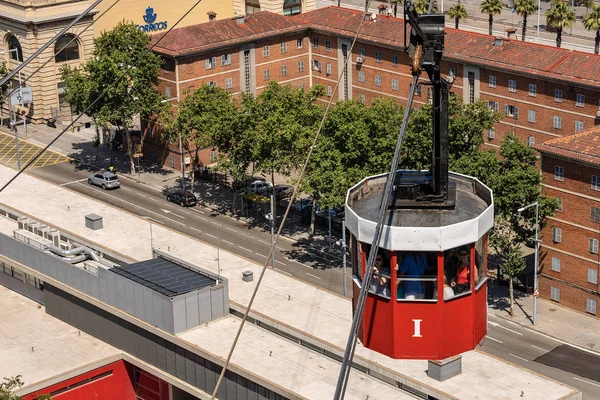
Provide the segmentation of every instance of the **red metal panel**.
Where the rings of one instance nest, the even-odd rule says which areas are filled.
[[[369,293],[367,300],[363,316],[363,324],[365,336],[362,342],[367,347],[380,353],[389,355],[393,353],[394,335],[394,328],[392,316],[393,312],[393,301]]]
[[[406,359],[436,359],[438,352],[438,346],[440,335],[440,310],[439,303],[407,302],[396,302],[395,312],[396,330],[395,351],[392,357]]]
[[[487,334],[487,281],[475,292],[474,297],[473,326],[473,339],[472,348],[475,348]]]

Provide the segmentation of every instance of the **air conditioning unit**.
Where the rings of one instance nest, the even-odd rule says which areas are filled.
[[[596,115],[597,118],[600,118],[600,108],[598,108]]]
[[[362,56],[358,56],[356,60],[356,63],[361,64],[364,62],[364,58]]]

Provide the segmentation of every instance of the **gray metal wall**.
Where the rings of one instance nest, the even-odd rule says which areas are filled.
[[[45,296],[46,312],[51,315],[164,371],[207,393],[212,393],[222,368],[198,354],[189,351],[172,342],[168,341],[57,288],[46,283],[44,292]],[[247,400],[286,399],[286,398],[254,382],[229,371],[225,375],[217,396],[219,400]]]
[[[145,286],[103,268],[98,268],[97,275],[70,264],[53,255],[38,250],[7,235],[0,233],[0,254],[37,271],[92,297],[132,315],[169,333],[179,333],[205,323],[222,317],[228,314],[229,302],[226,282],[211,288],[205,288],[171,298],[163,295]]]

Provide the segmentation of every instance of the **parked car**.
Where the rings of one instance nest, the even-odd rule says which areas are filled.
[[[332,210],[322,208],[318,205],[317,204],[315,215],[321,217],[328,218],[329,214],[332,218],[343,215],[344,210],[343,208],[337,209],[339,208],[330,209]]]
[[[276,185],[275,187],[276,199],[282,199],[287,198],[291,196],[293,192],[293,186],[289,185]]]
[[[262,194],[266,192],[269,192],[272,187],[270,183],[258,180],[253,182],[248,186],[248,192],[260,194]]]
[[[104,190],[108,189],[112,189],[120,187],[120,183],[117,175],[112,172],[105,171],[107,172],[96,173],[88,175],[88,184],[102,187]]]
[[[308,198],[301,199],[294,203],[293,208],[296,211],[302,212],[305,209],[312,207],[312,201],[313,201],[312,197],[306,197]]]
[[[171,202],[176,203],[183,207],[190,206],[195,206],[197,203],[197,198],[192,192],[188,191],[183,192],[177,191],[178,192],[169,193],[167,196],[167,201]]]

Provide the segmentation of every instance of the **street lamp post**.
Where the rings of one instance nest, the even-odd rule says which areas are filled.
[[[534,293],[533,308],[533,325],[536,326],[537,306],[537,292],[538,284],[537,280],[538,268],[538,247],[539,243],[538,241],[539,219],[539,202],[537,201],[526,206],[519,208],[518,211],[520,213],[529,208],[535,206],[536,210],[535,235],[535,244],[534,267],[534,278],[533,289]]]
[[[271,243],[271,247],[273,247],[274,240],[274,227],[275,223],[274,216],[274,197],[272,193],[270,196],[270,212],[266,217],[270,222]],[[273,269],[274,267],[275,249],[273,248],[271,254],[271,265]]]
[[[540,36],[540,23],[541,5],[541,0],[538,0],[537,25],[536,34],[537,32],[537,41],[539,44]]]
[[[347,284],[346,277],[346,257],[347,249],[345,233],[345,220],[343,220],[342,223],[342,239],[337,241],[336,244],[341,247],[342,247],[343,255],[343,270],[342,268],[343,276],[343,295],[346,296],[346,288]]]

